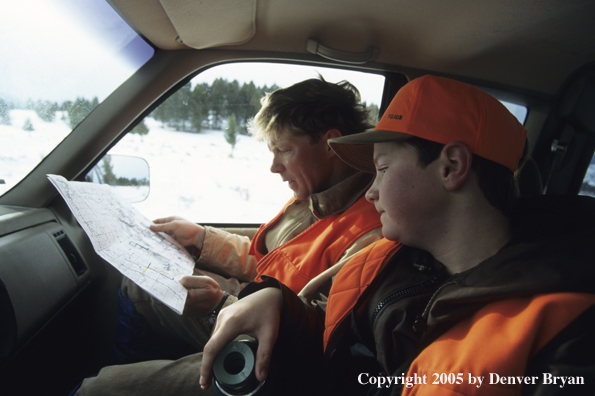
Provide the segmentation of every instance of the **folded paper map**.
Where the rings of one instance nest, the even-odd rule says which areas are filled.
[[[149,229],[151,221],[147,219],[137,210],[119,197],[110,185],[81,182],[69,182],[64,177],[55,175],[46,175],[64,199],[77,220],[90,239],[97,254],[146,291],[178,313],[182,313],[187,295],[187,290],[177,281],[182,277],[193,273],[194,261],[187,251],[171,237],[162,233],[155,233]]]

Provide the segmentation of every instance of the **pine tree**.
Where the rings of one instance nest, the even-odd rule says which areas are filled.
[[[9,103],[0,98],[0,124],[9,125],[11,124],[9,112],[10,111],[10,107]]]
[[[68,108],[69,121],[71,128],[75,128],[98,104],[98,100],[96,97],[91,101],[79,97],[75,101],[69,109]]]
[[[68,112],[70,108],[71,108],[73,104],[72,101],[67,100],[66,102],[65,100],[59,108],[59,110],[64,112]]]
[[[242,106],[240,108],[238,116],[238,123],[240,126],[240,133],[247,134],[247,127],[248,121],[254,117],[261,107],[260,99],[261,97],[259,90],[251,80],[249,83],[244,83],[241,88],[239,94]]]
[[[230,117],[229,116],[228,126],[225,131],[225,135],[224,135],[227,142],[227,143],[231,145],[231,151],[229,156],[233,158],[233,150],[235,146],[237,139],[238,126],[237,123],[235,114],[232,113]]]
[[[49,122],[54,121],[56,112],[58,109],[58,104],[53,102],[47,101],[38,101],[35,106],[35,110],[40,119],[44,121]]]
[[[103,178],[103,182],[110,185],[116,185],[117,183],[116,184],[117,179],[113,171],[113,166],[111,163],[111,158],[108,154],[102,159],[103,175],[102,173]]]
[[[186,123],[189,119],[189,105],[191,93],[190,83],[188,83],[175,93],[169,100],[173,101],[172,112],[170,120],[170,126],[174,127],[178,131],[186,131]]]
[[[251,81],[240,86],[237,80],[230,82],[222,78],[216,78],[210,86],[206,83],[197,84],[191,89],[191,83],[188,83],[174,93],[151,113],[151,117],[169,127],[178,130],[200,132],[206,119],[210,121],[208,127],[214,129],[221,129],[222,121],[231,119],[231,114],[235,114],[236,133],[247,133],[246,127],[248,120],[254,117],[261,107],[260,99],[266,93],[271,92],[279,88],[277,85],[258,87]]]
[[[225,111],[222,113],[227,117],[231,117],[231,114],[235,114],[237,123],[241,119],[240,115],[244,104],[240,95],[240,88],[239,84],[237,80],[233,80],[232,82],[227,82],[225,92]]]
[[[368,116],[370,123],[374,124],[374,125],[378,123],[379,119],[379,109],[377,105],[373,104],[367,105],[364,101],[364,105],[370,114]]]
[[[189,105],[191,94],[190,82],[174,93],[152,112],[152,117],[156,120],[161,121],[166,126],[181,131],[186,129],[186,122],[189,121]]]
[[[22,129],[26,131],[33,131],[34,129],[33,125],[30,118],[27,118]]]
[[[208,84],[204,83],[200,84],[197,84],[192,91],[189,101],[189,112],[190,124],[193,130],[197,132],[201,132],[203,121],[208,118],[209,108],[209,100],[208,96],[209,88]]]
[[[213,81],[211,86],[209,98],[211,108],[210,108],[213,121],[212,129],[220,129],[220,124],[226,114],[226,102],[227,80],[222,78],[218,78]]]
[[[149,133],[149,129],[146,125],[143,119],[142,121],[133,128],[130,132],[132,134],[137,134],[141,136],[147,135]]]

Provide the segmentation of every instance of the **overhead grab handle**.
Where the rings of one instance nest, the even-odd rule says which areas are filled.
[[[366,51],[357,53],[337,50],[324,46],[317,41],[312,39],[307,39],[307,51],[313,54],[315,54],[334,61],[352,64],[364,64],[374,59],[378,55],[379,49],[371,46]]]

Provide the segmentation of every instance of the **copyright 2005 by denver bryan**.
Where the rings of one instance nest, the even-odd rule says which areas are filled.
[[[478,388],[491,385],[544,385],[557,386],[561,388],[568,386],[581,385],[585,386],[585,379],[581,376],[556,376],[550,373],[544,373],[540,376],[506,376],[495,373],[490,373],[487,375],[476,376],[471,373],[438,373],[418,375],[417,373],[407,376],[403,374],[396,376],[382,376],[365,373],[360,373],[357,379],[360,385],[371,385],[380,388],[387,388],[398,385],[402,385],[406,388],[411,388],[417,385],[472,385]]]

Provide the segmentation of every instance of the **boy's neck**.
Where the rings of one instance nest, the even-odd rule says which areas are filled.
[[[490,206],[487,210],[468,210],[462,218],[455,219],[447,237],[434,249],[434,257],[447,267],[451,274],[459,273],[474,267],[483,261],[494,255],[511,239],[512,235],[510,220],[499,211]]]

